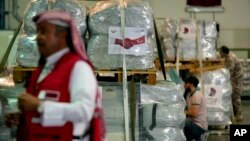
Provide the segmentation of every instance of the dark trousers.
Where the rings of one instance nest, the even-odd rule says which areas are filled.
[[[187,139],[187,141],[195,140],[198,141],[200,140],[200,136],[204,133],[205,133],[205,130],[191,121],[189,120],[187,120],[185,124],[184,131],[184,133]]]

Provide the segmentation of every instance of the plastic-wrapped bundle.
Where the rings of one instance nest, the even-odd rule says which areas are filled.
[[[196,41],[193,39],[182,39],[179,44],[179,56],[181,60],[195,60],[197,58],[197,54]]]
[[[181,19],[180,21],[179,19],[180,27],[178,32],[178,36],[182,39],[180,40],[179,41],[179,56],[181,60],[193,60],[197,59],[197,54],[196,37],[196,22],[194,20],[188,19]]]
[[[242,65],[244,70],[244,75],[243,80],[244,78],[243,86],[244,84],[243,90],[246,91],[250,90],[250,60],[248,59],[243,59],[245,60],[241,60]]]
[[[201,42],[202,52],[203,59],[208,59],[206,58],[212,59],[216,59],[216,52],[215,45],[216,47],[215,43],[216,45],[215,39],[209,38],[201,38]]]
[[[105,118],[107,125],[111,125],[116,127],[120,126],[120,127],[124,126],[124,108],[122,102],[123,104],[123,98],[121,94],[122,94],[122,87],[106,86],[102,86],[103,102],[104,108]],[[111,129],[109,128],[108,128],[109,130]]]
[[[166,105],[164,104],[157,104],[156,122],[156,123],[158,126],[159,127],[177,127],[181,128],[185,123],[185,116],[184,112],[180,112],[184,110],[184,105],[183,103],[181,104]]]
[[[183,90],[178,86],[173,83],[163,81],[159,81],[155,86],[145,85],[142,84],[141,89],[141,103],[140,107],[143,111],[147,113],[151,111],[149,110],[145,110],[148,109],[149,105],[155,104],[156,106],[155,113],[156,111],[155,118],[155,126],[151,128],[150,124],[144,123],[148,121],[144,119],[143,120],[143,129],[139,136],[144,139],[141,140],[149,139],[150,141],[149,137],[158,140],[182,141],[186,140],[184,135],[182,129],[185,123],[186,117],[185,112],[184,114],[184,109],[186,105],[185,101],[183,97]],[[153,117],[149,115],[147,116],[142,116],[145,117],[149,118]]]
[[[186,139],[182,131],[185,121],[185,112],[184,114],[185,101],[182,95],[184,91],[174,84],[167,82],[160,82],[155,86],[146,85],[138,84],[140,83],[135,84],[135,93],[131,93],[131,83],[128,83],[129,111],[130,113],[131,103],[131,95],[136,97],[135,103],[136,102],[135,108],[136,112],[135,117],[135,140],[140,141],[150,140],[149,136],[158,140],[183,141]],[[108,139],[112,140],[116,140],[124,138],[125,134],[124,117],[131,115],[124,115],[123,92],[122,83],[103,82],[98,83],[102,88],[102,93],[105,119],[107,123],[107,127]],[[154,119],[156,124],[153,127]],[[132,120],[130,117],[130,123]],[[132,128],[130,125],[130,131]]]
[[[93,34],[98,34],[103,33],[108,34],[109,32],[109,27],[112,26],[116,26],[120,27],[121,23],[120,22],[120,13],[119,2],[117,1],[104,1],[96,4],[91,10],[89,16],[89,21],[88,21],[90,33]],[[127,2],[127,6],[125,10],[125,26],[128,27],[141,27],[146,28],[149,34],[153,34],[154,30],[152,9],[151,8],[147,2],[139,1],[135,1],[137,2]]]
[[[37,67],[38,63],[37,65],[40,56],[37,47],[35,39],[34,40],[36,33],[36,28],[34,22],[33,24],[32,18],[36,15],[47,10],[48,8],[48,0],[32,0],[27,7],[24,16],[24,27],[23,27],[25,35],[24,35],[19,39],[17,57],[17,62],[21,65],[27,67]],[[77,26],[79,31],[82,36],[86,31],[87,26],[86,23],[86,8],[82,7],[78,1],[74,0],[55,0],[57,1],[50,2],[50,8],[53,10],[61,10],[66,12],[70,14],[76,23]]]
[[[32,0],[27,7],[23,18],[24,22],[24,29],[25,33],[29,35],[34,34],[36,33],[36,29],[35,25],[32,20],[33,17],[38,14],[47,10],[48,4],[47,0]]]
[[[105,120],[107,124],[107,140],[116,140],[114,141],[120,140],[125,137],[125,124],[124,126],[125,120],[125,116],[130,116],[124,114],[123,93],[123,88],[122,83],[112,82],[99,82],[99,85],[102,89],[101,88],[103,103]],[[138,105],[140,94],[140,84],[138,83],[134,86],[136,87],[135,94],[132,95],[137,97],[136,102],[137,100],[136,105]],[[131,92],[131,83],[128,83],[128,94],[130,100]],[[136,125],[135,129],[138,134],[139,130]],[[138,116],[135,124],[138,125]],[[136,112],[138,113],[138,108],[135,108]],[[128,102],[130,108],[130,101],[129,103]]]
[[[142,94],[141,98],[142,104],[152,103],[154,102],[158,103],[173,104],[179,103],[185,105],[185,101],[183,97],[183,91],[176,85],[174,83],[162,81],[158,81],[156,85],[146,85],[142,84]]]
[[[230,81],[230,74],[228,70],[226,69],[221,69],[213,71],[204,73],[204,81],[205,95],[207,100],[207,104],[208,114],[207,113],[208,119],[208,125],[227,125],[231,123],[232,110],[231,109],[232,105],[231,98],[232,93],[232,89]]]
[[[92,36],[89,41],[88,44],[88,50],[87,48],[88,55],[91,60],[97,69],[113,69],[122,68],[122,55],[116,54],[108,54],[108,36],[105,36],[100,35],[96,36]],[[153,48],[149,47],[146,54],[142,56],[128,55],[127,54],[126,59],[127,69],[131,70],[134,69],[145,69],[152,68],[154,57],[153,52]],[[147,38],[147,44],[150,46],[155,46],[155,40],[151,38]]]
[[[183,129],[171,127],[166,127],[168,128],[161,128],[163,129],[158,128],[152,131],[149,130],[149,132],[152,136],[153,135],[155,141],[186,141],[186,138],[182,130]]]
[[[201,32],[201,36],[205,38],[211,38],[216,39],[217,37],[217,33],[216,22],[201,21],[197,21],[197,23],[201,28],[202,29]]]
[[[165,38],[165,40],[164,38],[162,42],[163,44],[163,52],[164,58],[171,60],[174,60],[176,56],[175,53],[176,55],[176,50],[174,42],[174,39],[170,38]]]
[[[201,38],[200,43],[201,41],[202,55],[203,59],[216,59],[216,41],[217,35],[216,22],[200,21],[199,21],[196,23],[200,26],[201,30]]]
[[[169,19],[167,18],[163,23],[163,24],[160,28],[160,32],[159,32],[161,39],[161,41],[163,45],[162,47],[164,58],[172,60],[175,59],[176,50],[175,45],[175,41],[177,37],[178,27],[178,21],[173,19]]]
[[[166,55],[165,58],[168,59],[172,59],[176,57],[176,50],[175,45],[178,45],[177,41],[179,41],[179,55],[180,59],[185,60],[189,60],[198,59],[198,51],[196,43],[196,27],[199,26],[200,28],[200,43],[202,54],[202,59],[216,59],[216,41],[217,35],[216,24],[215,22],[199,21],[196,22],[192,20],[188,19],[176,20],[170,19],[166,19],[161,26],[160,34],[162,41],[163,46],[163,50]],[[181,40],[176,40],[176,34],[179,33],[179,38],[180,36]],[[191,34],[188,32],[192,31]],[[180,29],[177,27],[180,26]]]
[[[7,88],[1,88],[0,91],[0,103],[2,107],[2,115],[0,112],[0,140],[3,141],[11,141],[11,129],[6,127],[4,124],[4,114],[9,113],[17,112],[18,111],[17,106],[17,100],[18,94],[19,94],[24,90],[23,85],[23,84],[19,85],[15,85],[15,87]]]
[[[88,43],[88,48],[87,50],[91,60],[96,68],[101,69],[113,69],[122,68],[122,54],[112,54],[108,52],[110,28],[116,27],[120,27],[121,25],[120,7],[118,1],[104,1],[96,4],[90,11],[89,16],[88,24],[90,32],[90,40]],[[140,69],[144,70],[153,67],[154,55],[154,48],[156,48],[156,45],[154,37],[153,18],[152,10],[147,2],[137,1],[129,1],[131,2],[126,2],[127,6],[125,9],[125,27],[128,28],[137,28],[137,29],[141,28],[145,30],[144,39],[148,41],[143,45],[142,49],[145,54],[140,54],[139,56],[140,51],[126,55],[127,69]],[[133,38],[137,40],[137,38],[131,37],[135,35],[125,34],[127,38]]]
[[[10,129],[5,126],[4,123],[4,115],[6,111],[6,108],[8,104],[6,97],[4,97],[0,92],[0,140],[3,141],[11,141],[10,130]]]
[[[81,5],[77,0],[56,0],[51,6],[52,9],[55,10],[61,10],[66,12],[70,14],[74,20],[81,35],[85,34],[87,28],[86,21],[86,12],[87,14],[86,8]]]
[[[17,51],[17,62],[21,65],[27,67],[36,67],[38,65],[38,61],[40,57],[39,51],[38,51],[36,39],[36,35],[22,35],[19,39]]]

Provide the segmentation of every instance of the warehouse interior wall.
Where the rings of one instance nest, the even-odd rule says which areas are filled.
[[[218,46],[222,45],[226,45],[230,48],[243,49],[241,48],[250,49],[250,17],[249,19],[250,11],[250,0],[222,0],[222,4],[225,9],[225,11],[221,13],[215,13],[215,19],[220,25],[220,34],[218,42]],[[186,0],[144,0],[149,2],[152,7],[156,19],[171,18],[177,19],[182,18],[190,18],[190,13],[185,12],[186,4]],[[12,4],[13,0],[5,0],[6,10],[11,12],[5,18],[6,23],[5,26],[6,30],[14,30],[18,25],[18,21],[11,15],[12,9]],[[30,0],[18,0],[18,15],[22,16]],[[211,21],[213,20],[213,13],[196,13],[196,19],[201,19]],[[85,5],[91,6],[98,1],[88,0],[79,0]],[[237,51],[236,54],[244,59],[249,57],[245,51]],[[157,19],[157,24],[160,25],[162,21]],[[0,45],[0,51],[6,48]]]

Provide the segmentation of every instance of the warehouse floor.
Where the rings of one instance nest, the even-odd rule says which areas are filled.
[[[216,130],[209,130],[209,135],[207,141],[230,141],[229,134],[229,129],[218,129]],[[243,124],[247,125],[246,124],[250,125],[250,100],[244,100],[243,98],[242,102],[243,112],[244,119],[243,122],[233,122],[233,124],[240,125],[238,124]]]

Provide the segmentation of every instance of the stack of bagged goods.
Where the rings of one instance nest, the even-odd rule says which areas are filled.
[[[114,82],[99,82],[99,86],[101,87],[103,107],[104,107],[104,113],[105,119],[107,126],[107,140],[116,141],[122,141],[125,137],[125,116],[130,116],[124,114],[124,107],[123,92],[123,88],[122,83]],[[138,90],[140,88],[139,84],[136,84],[136,88],[137,90],[135,95],[139,98],[140,94]],[[128,83],[128,96],[129,96],[133,95],[129,92],[131,92],[130,88],[130,83]]]
[[[204,91],[207,102],[207,109],[208,115],[207,113],[208,119],[208,125],[227,125],[231,124],[232,110],[232,102],[231,98],[232,92],[232,88],[230,80],[230,75],[229,70],[225,69],[218,69],[218,70],[207,72],[204,75]]]
[[[89,56],[94,65],[98,69],[117,69],[122,68],[122,63],[123,55],[121,54],[126,54],[126,65],[129,70],[137,69],[141,70],[148,69],[153,67],[154,55],[153,51],[156,46],[154,35],[154,27],[152,10],[148,3],[144,1],[126,1],[126,6],[124,10],[124,16],[121,16],[121,7],[119,1],[104,1],[98,3],[90,10],[89,14],[88,25],[90,33],[90,37],[87,50]],[[125,22],[124,33],[124,42],[122,39],[122,32],[121,21],[124,17]]]
[[[176,42],[178,31],[178,21],[173,19],[166,19],[163,23],[161,27],[160,28],[160,32],[159,32],[161,39],[162,48],[164,57],[168,60],[174,60],[176,56]]]
[[[38,65],[37,63],[40,57],[40,55],[37,47],[36,38],[36,29],[35,25],[32,20],[33,17],[38,14],[42,12],[47,10],[48,6],[47,0],[34,0],[30,2],[25,11],[23,19],[23,32],[22,30],[19,38],[17,51],[17,55],[16,60],[17,58],[17,63],[22,66],[29,67],[35,67]]]
[[[7,113],[13,113],[18,111],[17,104],[17,100],[18,94],[20,94],[23,90],[24,92],[23,84],[21,85],[15,85],[14,89],[13,87],[11,87],[1,88],[0,91],[0,141],[11,141],[12,136],[11,134],[11,130],[16,130],[14,129],[15,128],[11,129],[5,126],[4,121],[4,115]]]
[[[64,11],[68,13],[72,16],[73,19],[76,24],[78,30],[81,35],[84,35],[86,32],[87,28],[86,17],[87,19],[86,13],[87,15],[87,11],[86,7],[82,6],[78,0],[55,0],[55,2],[51,4],[51,8],[54,10],[59,10]]]
[[[244,71],[244,79],[243,77],[244,81],[243,79],[244,83],[243,81],[244,88],[243,86],[243,91],[250,91],[250,60],[249,59],[245,59],[241,61]]]
[[[216,22],[211,22],[199,20],[197,24],[199,25],[201,30],[200,32],[201,36],[200,40],[202,53],[202,59],[206,59],[215,60],[217,58],[216,51],[216,43],[217,37],[218,35],[216,26]]]
[[[154,140],[161,141],[165,140],[170,141],[182,141],[186,140],[185,136],[183,132],[183,128],[185,124],[186,116],[184,111],[186,104],[185,100],[183,96],[184,89],[171,82],[162,81],[158,81],[156,85],[152,86],[153,85],[144,85],[144,83],[141,87],[141,101],[139,106],[142,111],[142,116],[141,120],[142,125],[139,124],[141,133],[139,133],[140,141],[149,140]]]
[[[32,0],[27,7],[24,16],[23,20],[24,22],[23,30],[21,33],[18,44],[17,53],[17,61],[19,65],[27,67],[37,67],[37,63],[40,57],[40,55],[37,47],[36,38],[36,29],[35,25],[32,20],[32,18],[36,15],[49,9],[52,10],[60,10],[65,11],[70,14],[73,18],[81,35],[84,35],[86,31],[87,27],[86,22],[86,8],[81,5],[77,0],[55,0],[51,2],[48,3],[48,0]]]
[[[179,23],[180,25],[178,31],[178,36],[179,40],[178,40],[177,44],[179,51],[178,51],[180,59],[183,60],[195,60],[197,57],[197,53],[196,38],[196,22],[193,20],[185,19],[183,19],[179,21],[181,23]]]
[[[160,32],[161,42],[163,47],[163,51],[166,59],[171,60],[176,58],[177,56],[177,46],[180,60],[196,60],[200,56],[197,44],[197,39],[199,38],[201,50],[201,55],[203,60],[210,59],[216,59],[216,50],[215,45],[217,37],[216,23],[214,22],[200,21],[196,21],[189,19],[173,20],[175,19],[166,19],[163,23],[160,28]],[[200,35],[198,36],[197,35],[197,27],[199,27],[200,31]]]
[[[107,124],[107,139],[110,140],[120,141],[120,140],[125,138],[125,117],[129,117],[129,130],[130,134],[133,128],[135,129],[134,135],[136,141],[154,140],[160,141],[164,140],[173,141],[182,141],[186,140],[185,136],[183,132],[183,128],[185,124],[186,116],[184,112],[184,109],[186,105],[183,95],[184,89],[170,82],[163,81],[159,81],[156,85],[148,85],[136,83],[134,87],[134,91],[132,91],[132,87],[131,83],[128,83],[128,105],[129,111],[128,115],[124,114],[124,108],[123,90],[122,83],[112,82],[99,82],[101,89],[103,101],[104,111],[105,120]],[[134,119],[130,118],[131,114],[135,116]],[[133,102],[131,97],[134,97],[134,105],[132,104]],[[130,109],[134,106],[134,112]],[[134,123],[134,127],[132,127],[132,123]]]

